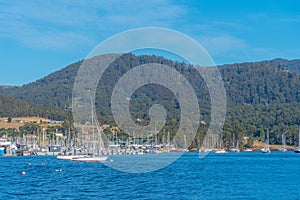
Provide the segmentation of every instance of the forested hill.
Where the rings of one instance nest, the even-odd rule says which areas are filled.
[[[295,69],[300,68],[300,60],[289,61],[280,59],[274,59],[276,60],[268,61],[236,64],[230,65],[225,65],[220,67],[220,71],[222,75],[226,90],[229,103],[238,104],[259,104],[282,103],[291,103],[300,102],[300,91],[299,72],[291,71],[290,68]]]
[[[271,61],[268,61],[273,65],[280,65],[284,68],[290,71],[299,72],[300,72],[300,64],[299,66],[300,59],[297,59],[291,60],[276,58],[278,59],[275,59]]]
[[[281,103],[293,103],[300,101],[300,86],[298,69],[300,69],[300,60],[293,60],[275,59],[270,61],[254,62],[249,62],[220,66],[219,69],[224,81],[227,94],[227,99],[229,104],[258,104]],[[6,94],[15,98],[25,100],[33,103],[45,105],[54,106],[61,108],[65,108],[71,105],[72,88],[78,70],[82,62],[79,61],[32,83],[26,85],[22,87],[8,88],[0,89],[0,93]],[[113,69],[103,78],[112,85],[112,80],[116,79],[116,74],[118,75],[120,71],[125,71],[134,66],[141,64],[154,62],[155,63],[162,63],[174,66],[188,76],[190,76],[190,71],[184,71],[185,65],[167,60],[161,57],[151,56],[135,56],[131,54],[127,54],[114,63]],[[195,84],[196,87],[203,84]]]
[[[68,119],[70,115],[68,111],[65,111],[58,108],[46,106],[39,105],[31,103],[21,100],[17,100],[11,97],[0,94],[0,117],[36,117],[36,116],[57,120],[63,120]]]
[[[227,113],[223,136],[226,145],[230,145],[232,134],[236,136],[235,138],[241,138],[246,135],[264,141],[266,128],[270,130],[270,143],[280,143],[282,133],[286,134],[288,144],[295,145],[297,134],[297,130],[300,123],[300,75],[299,71],[300,67],[300,60],[293,60],[275,59],[269,61],[241,63],[219,66],[220,72],[224,81],[227,98]],[[83,61],[79,61],[32,83],[19,87],[0,87],[0,92],[11,97],[33,103],[27,105],[20,101],[15,101],[11,98],[0,96],[2,98],[1,107],[3,115],[23,115],[27,116],[36,113],[41,116],[47,117],[47,115],[62,112],[61,116],[65,116],[62,110],[71,106],[71,101],[73,85],[78,70]],[[185,76],[195,90],[201,106],[201,114],[209,120],[209,112],[210,108],[209,95],[203,79],[195,72],[195,68],[183,63],[173,62],[162,57],[152,56],[136,56],[132,54],[125,54],[114,62],[107,71],[105,71],[97,89],[96,104],[97,114],[110,120],[111,113],[110,104],[110,97],[114,86],[123,74],[135,66],[147,63],[156,63],[165,64],[173,67]],[[167,90],[162,87],[154,89],[152,85],[139,88],[137,92],[133,94],[132,102],[134,105],[131,109],[134,117],[150,118],[147,116],[148,110],[153,103],[159,103],[166,107],[168,112],[169,125],[176,128],[172,119],[179,115],[180,106],[174,96]],[[58,110],[45,108],[43,111],[40,106],[32,105],[37,104],[48,106],[54,106]],[[13,109],[21,107],[26,108],[20,113]],[[5,102],[16,102],[17,106],[12,106],[16,104],[8,104]],[[160,98],[159,102],[155,101]],[[10,110],[14,110],[12,114]]]

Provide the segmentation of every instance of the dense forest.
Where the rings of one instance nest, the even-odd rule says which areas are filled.
[[[245,136],[263,141],[265,138],[265,133],[267,129],[270,131],[270,144],[281,143],[281,134],[286,134],[288,144],[295,145],[300,116],[300,85],[299,78],[300,60],[293,60],[275,59],[270,61],[240,63],[220,66],[218,67],[222,76],[225,86],[227,98],[227,113],[223,136],[227,146],[229,146],[233,135],[237,138],[241,138]],[[187,78],[194,89],[198,98],[201,111],[201,115],[205,121],[209,121],[210,116],[210,103],[208,91],[202,78],[195,70],[193,66],[183,63],[170,61],[162,57],[152,56],[136,56],[132,54],[125,54],[110,65],[109,69],[104,72],[103,77],[99,82],[96,95],[96,108],[98,116],[102,123],[108,123],[115,124],[111,118],[110,98],[114,86],[122,75],[134,67],[146,63],[156,63],[165,64],[174,68]],[[27,84],[21,87],[5,88],[0,89],[0,93],[22,100],[35,104],[47,106],[53,106],[58,109],[63,110],[71,106],[73,84],[78,70],[83,61],[79,61],[64,68],[32,83]],[[180,110],[180,106],[174,95],[171,91],[163,87],[159,87],[152,85],[147,85],[138,89],[133,95],[131,99],[131,112],[133,118],[142,118],[149,121],[148,110],[154,103],[162,104],[168,112],[167,126],[174,132],[178,125],[177,123]],[[4,99],[1,103],[1,109],[9,109],[3,103],[8,99]],[[24,114],[33,113],[33,111],[24,109]],[[2,111],[4,115],[7,114],[11,115],[16,113],[6,113]]]
[[[11,97],[1,94],[0,95],[0,117],[30,117],[37,116],[50,119],[59,120],[70,119],[70,111],[63,110],[52,106],[45,106],[31,103],[21,100],[15,99]]]

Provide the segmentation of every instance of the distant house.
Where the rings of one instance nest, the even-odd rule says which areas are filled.
[[[111,126],[108,124],[103,124],[103,126],[102,124],[103,128],[109,128]]]
[[[65,122],[63,121],[49,120],[51,121],[48,123],[53,124],[61,124]]]

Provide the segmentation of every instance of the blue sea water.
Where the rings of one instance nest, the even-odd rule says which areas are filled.
[[[153,172],[145,173],[127,173],[118,171],[107,166],[102,163],[81,163],[69,161],[58,160],[54,157],[41,157],[37,156],[25,157],[0,157],[0,198],[3,199],[214,199],[300,199],[300,156],[291,152],[284,153],[278,152],[273,152],[270,154],[254,153],[243,153],[230,153],[221,155],[211,154],[200,160],[196,153],[186,153],[175,162],[168,166]],[[25,176],[22,175],[22,171],[26,172]],[[114,159],[108,158],[109,162]]]

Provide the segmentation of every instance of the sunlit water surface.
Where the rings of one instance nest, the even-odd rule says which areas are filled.
[[[111,168],[101,163],[81,163],[69,161],[58,160],[54,157],[41,157],[37,156],[23,157],[0,157],[0,199],[214,199],[300,199],[300,156],[292,152],[281,153],[276,151],[269,154],[246,153],[230,153],[221,155],[211,154],[200,160],[196,153],[186,153],[175,162],[168,166],[153,172],[143,173],[126,173]],[[127,155],[137,157],[126,157],[136,161],[137,167],[142,168],[140,160],[145,159],[145,155]],[[110,156],[107,162],[118,162],[119,158]],[[170,153],[160,157],[174,156]],[[127,164],[134,166],[134,161]],[[23,170],[27,175],[22,175]],[[156,158],[152,162],[158,162]],[[145,163],[149,163],[149,158]]]

